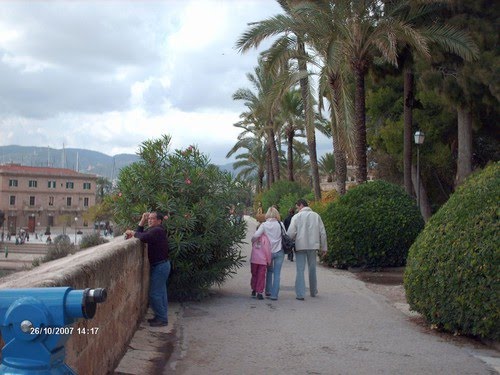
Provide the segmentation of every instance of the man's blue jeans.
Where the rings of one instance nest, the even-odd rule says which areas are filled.
[[[272,260],[271,265],[272,271],[269,271],[269,267],[266,276],[266,293],[270,293],[271,299],[277,299],[278,297],[280,286],[280,278],[281,270],[284,259],[284,252],[285,251],[281,250],[272,254]]]
[[[168,322],[168,311],[167,288],[167,283],[171,267],[170,261],[167,261],[150,267],[150,279],[149,300],[150,306],[155,314],[155,318],[164,322]]]
[[[295,252],[296,264],[296,273],[295,290],[297,298],[304,298],[306,291],[304,274],[306,261],[307,259],[308,268],[309,284],[310,294],[312,297],[316,296],[317,292],[316,260],[316,254],[317,250],[301,250]]]

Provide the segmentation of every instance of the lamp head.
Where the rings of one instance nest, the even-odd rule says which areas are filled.
[[[425,135],[422,131],[418,130],[417,130],[414,135],[414,138],[415,144],[419,145],[423,144],[425,139]]]

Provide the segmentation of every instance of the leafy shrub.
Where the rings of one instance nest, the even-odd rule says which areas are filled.
[[[310,189],[304,187],[298,183],[291,181],[281,180],[274,183],[269,190],[262,193],[262,205],[265,214],[267,209],[273,205],[278,205],[279,210],[281,217],[286,217],[289,209],[295,205],[295,203],[298,199],[303,197],[310,192]],[[288,206],[290,201],[293,201],[293,206]],[[287,196],[283,202],[280,201],[286,196]]]
[[[404,191],[401,187],[382,181],[376,181],[363,184],[351,190],[328,206],[322,216],[327,233],[328,251],[323,259],[328,265],[343,268],[352,266],[373,267],[400,266],[405,264],[408,250],[416,237],[425,225],[414,201]]]
[[[423,315],[428,322],[449,331],[475,335],[496,340],[500,339],[500,225],[499,221],[500,207],[500,163],[496,163],[467,179],[432,218],[410,249],[404,281],[409,306]]]
[[[47,262],[52,260],[59,259],[65,257],[69,254],[75,253],[76,249],[75,245],[71,241],[68,235],[62,234],[57,236],[56,237],[51,245],[49,245],[47,254],[42,258],[41,262]]]
[[[101,236],[99,232],[95,232],[87,234],[86,234],[81,237],[80,246],[79,244],[80,249],[83,249],[92,247],[109,242],[108,240]]]
[[[164,136],[160,139],[143,142],[138,153],[141,160],[122,169],[119,176],[118,189],[119,193],[114,197],[115,221],[122,227],[135,228],[143,212],[155,210],[167,215],[163,223],[169,235],[170,258],[172,263],[172,272],[169,280],[168,291],[169,298],[180,300],[201,298],[207,294],[210,287],[215,284],[219,285],[238,268],[242,266],[242,258],[239,245],[245,237],[246,225],[244,221],[233,223],[229,220],[228,204],[234,203],[234,197],[238,196],[239,186],[230,174],[209,163],[208,158],[199,152],[195,147],[169,152],[170,136]]]

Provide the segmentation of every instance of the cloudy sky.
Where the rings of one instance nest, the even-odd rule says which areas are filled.
[[[234,48],[235,42],[250,22],[261,20],[279,13],[282,8],[273,0],[196,0],[192,1],[170,0],[33,1],[3,0],[0,7],[0,145],[48,146],[59,149],[65,147],[85,148],[113,155],[120,153],[135,153],[142,141],[170,133],[173,148],[184,148],[194,143],[217,164],[228,163],[225,155],[235,142],[239,131],[233,125],[245,108],[230,97],[238,88],[250,87],[245,74],[254,70],[259,50],[241,55]],[[319,153],[331,143],[319,137]]]

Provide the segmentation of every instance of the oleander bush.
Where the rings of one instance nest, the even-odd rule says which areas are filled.
[[[500,169],[500,163],[496,163],[469,177],[430,220],[411,248],[405,273],[404,282],[408,302],[412,309],[422,314],[429,323],[448,331],[479,336],[496,340],[500,339]]]
[[[424,222],[414,200],[399,186],[380,180],[363,184],[352,189],[329,205],[321,214],[327,233],[328,251],[322,260],[331,266],[340,268],[355,267],[363,267],[372,268],[396,266],[403,266],[406,261],[408,250],[415,239],[424,226]]]
[[[169,236],[169,246],[172,269],[168,285],[168,299],[182,300],[199,299],[208,294],[209,288],[215,284],[220,285],[242,265],[243,259],[240,248],[246,233],[246,225],[244,221],[234,222],[229,219],[229,205],[238,205],[237,197],[241,196],[242,185],[232,178],[231,173],[222,171],[214,165],[195,147],[191,146],[184,150],[169,151],[170,137],[165,135],[160,139],[143,142],[139,150],[140,161],[121,169],[116,194],[113,199],[115,214],[114,221],[122,228],[135,228],[144,211],[158,211],[166,215],[163,224]]]

